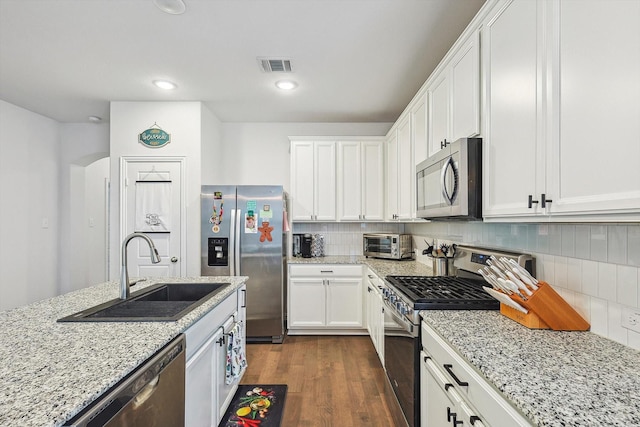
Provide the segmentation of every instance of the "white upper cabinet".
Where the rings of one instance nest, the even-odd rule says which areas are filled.
[[[640,28],[640,1],[616,0],[561,0],[551,4],[552,28],[557,28],[552,47],[558,46],[558,51],[552,52],[548,80],[552,83],[548,129],[552,133],[547,136],[549,147],[547,154],[548,173],[547,196],[553,200],[548,211],[552,215],[583,213],[587,214],[616,213],[619,220],[633,212],[637,221],[640,213]]]
[[[532,209],[527,208],[528,195],[536,199],[544,187],[544,168],[541,164],[543,132],[539,128],[538,118],[542,113],[541,65],[538,53],[541,47],[541,19],[536,1],[514,1],[499,9],[487,22],[482,31],[485,92],[485,103],[484,116],[486,121],[483,143],[483,168],[484,174],[483,217],[519,214],[536,214],[539,210],[539,204],[532,203]]]
[[[399,188],[398,171],[398,146],[397,129],[393,128],[389,134],[386,143],[386,159],[387,163],[386,192],[386,218],[389,220],[393,220],[397,219],[398,205],[398,196],[397,196]]]
[[[415,208],[412,208],[415,191],[415,166],[413,162],[413,157],[411,125],[411,114],[405,114],[399,121],[397,127],[392,130],[387,141],[387,219],[394,220],[406,220],[412,218],[412,212],[415,212]]]
[[[412,130],[413,134],[414,166],[413,172],[415,175],[415,166],[421,162],[428,158],[429,148],[428,150],[427,129],[427,113],[426,94],[422,94],[412,106],[411,111]]]
[[[456,52],[451,62],[451,116],[450,120],[452,141],[466,137],[474,137],[480,135],[480,85],[479,32],[475,30]]]
[[[336,149],[334,141],[291,141],[291,186],[292,220],[307,221],[311,220],[324,221],[336,221]]]
[[[429,103],[429,120],[428,124],[429,138],[429,155],[433,155],[442,148],[445,141],[451,141],[449,129],[450,103],[450,80],[448,70],[444,70],[427,88]]]
[[[382,221],[384,217],[384,141],[338,141],[338,208],[340,220],[369,220]]]
[[[432,155],[444,147],[446,142],[451,142],[464,137],[473,137],[480,134],[480,81],[479,36],[478,31],[473,31],[452,51],[448,59],[443,62],[434,76],[430,78],[427,87],[428,105],[429,103],[428,137],[429,155]]]
[[[484,218],[500,220],[586,221],[637,221],[640,216],[640,89],[640,32],[636,26],[640,15],[640,1],[560,0],[554,2],[514,0],[498,2],[483,27],[482,46],[485,101],[484,110]],[[616,154],[603,155],[606,150]]]

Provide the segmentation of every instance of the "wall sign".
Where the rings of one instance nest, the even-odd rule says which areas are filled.
[[[139,134],[139,142],[145,146],[151,148],[159,148],[164,146],[169,143],[171,139],[170,134],[161,129],[155,122],[154,125]]]

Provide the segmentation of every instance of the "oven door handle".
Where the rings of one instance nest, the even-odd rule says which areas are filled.
[[[405,331],[413,335],[414,333],[414,325],[405,318],[397,313],[397,309],[386,298],[383,303],[390,309],[384,312],[392,316],[394,321],[401,326],[402,326]]]

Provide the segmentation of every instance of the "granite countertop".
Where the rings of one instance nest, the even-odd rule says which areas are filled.
[[[640,352],[589,332],[564,332],[545,330],[531,330],[496,312],[478,311],[422,311],[421,315],[450,345],[506,397],[519,410],[537,426],[640,426]]]
[[[244,283],[248,277],[224,277],[166,278],[139,283],[131,290],[136,291],[159,282],[226,282],[232,284],[176,322],[90,322],[56,323],[57,319],[118,297],[119,283],[108,282],[0,313],[0,381],[0,426],[59,426],[76,414],[207,313]]]

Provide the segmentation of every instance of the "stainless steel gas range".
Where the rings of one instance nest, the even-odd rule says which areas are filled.
[[[454,276],[387,276],[381,289],[384,297],[385,307],[384,352],[385,367],[388,379],[408,426],[415,427],[420,426],[419,355],[421,350],[420,337],[420,310],[499,310],[499,303],[481,288],[487,284],[477,270],[484,266],[491,255],[510,258],[534,274],[534,260],[530,255],[495,251],[467,246],[458,246],[453,263]]]

